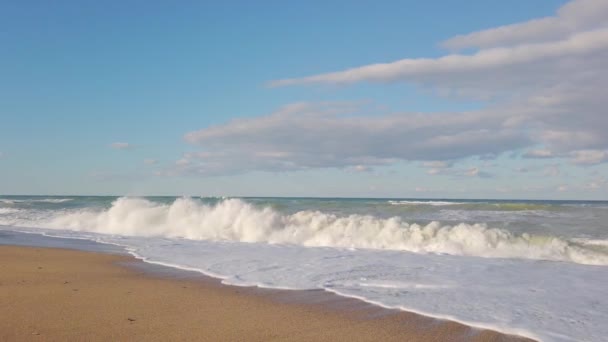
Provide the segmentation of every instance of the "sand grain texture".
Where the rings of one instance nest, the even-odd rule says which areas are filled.
[[[0,341],[7,341],[233,341],[511,341],[524,340],[490,331],[481,331],[456,323],[441,321],[409,313],[380,309],[344,309],[345,305],[338,305],[341,309],[329,309],[327,304],[276,301],[266,292],[263,296],[245,288],[220,285],[216,280],[178,279],[146,273],[124,265],[138,262],[132,257],[58,249],[26,247],[0,246]],[[349,299],[336,299],[343,302],[354,301]]]

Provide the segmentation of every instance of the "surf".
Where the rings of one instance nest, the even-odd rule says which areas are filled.
[[[325,247],[405,251],[417,253],[431,253],[492,258],[515,258],[560,261],[591,265],[608,265],[608,252],[596,243],[591,247],[580,240],[575,241],[555,236],[523,233],[517,234],[503,229],[490,227],[485,223],[462,223],[450,225],[435,221],[426,224],[410,223],[399,217],[381,218],[367,214],[338,215],[317,210],[304,210],[289,214],[282,213],[268,206],[259,207],[238,198],[222,199],[211,204],[192,198],[178,198],[169,203],[161,203],[142,198],[121,197],[114,201],[109,208],[91,208],[55,211],[44,219],[20,223],[33,226],[129,236],[151,236],[213,241],[229,241],[276,244],[290,244],[311,247]]]

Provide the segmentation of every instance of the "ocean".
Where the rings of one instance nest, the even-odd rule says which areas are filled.
[[[608,201],[585,201],[406,199],[162,197],[0,196],[0,230],[95,241],[118,247],[147,262],[200,272],[223,280],[225,284],[286,289],[321,289],[388,308],[400,309],[546,341],[605,341],[608,334]]]

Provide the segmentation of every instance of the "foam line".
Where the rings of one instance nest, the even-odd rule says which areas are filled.
[[[88,209],[73,211],[64,211],[43,222],[37,222],[39,226],[116,235],[178,237],[193,240],[260,242],[275,244],[292,244],[311,247],[328,247],[397,250],[419,253],[437,253],[495,258],[519,258],[560,261],[594,265],[608,265],[608,252],[558,237],[527,234],[515,234],[502,229],[492,228],[483,223],[474,224],[462,223],[454,225],[444,225],[439,222],[432,222],[426,225],[411,224],[398,217],[380,218],[369,215],[357,215],[341,216],[315,211],[300,211],[293,214],[283,214],[268,207],[260,208],[239,199],[225,199],[211,206],[190,198],[179,198],[169,205],[138,198],[118,198],[109,209],[101,210]]]

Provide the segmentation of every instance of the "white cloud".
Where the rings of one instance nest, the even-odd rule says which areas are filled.
[[[490,178],[494,176],[492,174],[481,170],[477,167],[473,167],[464,171],[463,175],[470,177]]]
[[[329,103],[317,104],[310,103],[288,106],[272,114],[255,118],[234,120],[226,124],[207,128],[186,134],[185,141],[202,146],[203,151],[186,155],[178,164],[185,171],[201,174],[217,174],[255,170],[274,171],[288,171],[328,167],[366,169],[375,166],[392,164],[399,160],[408,161],[413,160],[428,161],[427,165],[446,166],[450,163],[441,160],[453,160],[476,155],[497,154],[531,144],[531,140],[521,133],[503,126],[500,116],[488,116],[479,112],[425,114],[411,113],[395,113],[382,116],[350,115],[353,110],[360,112],[362,108]]]
[[[470,176],[478,176],[480,171],[479,168],[475,167],[473,168],[471,168],[465,172],[465,175]]]
[[[604,93],[608,86],[608,0],[575,0],[560,8],[555,16],[485,30],[448,39],[443,45],[452,49],[477,48],[472,54],[453,53],[437,58],[407,58],[392,62],[368,65],[330,73],[271,81],[270,86],[284,86],[302,84],[349,84],[361,82],[383,83],[402,82],[434,89],[441,94],[485,101],[485,107],[479,110],[445,113],[394,112],[389,114],[379,114],[362,104],[349,102],[295,103],[261,117],[241,119],[187,133],[183,139],[200,147],[200,151],[187,154],[164,174],[178,174],[223,175],[257,170],[266,171],[292,171],[331,167],[354,171],[368,171],[377,166],[388,165],[401,161],[420,161],[429,173],[455,176],[492,177],[484,165],[467,169],[451,168],[452,164],[464,158],[493,156],[510,151],[525,158],[567,158],[573,163],[591,165],[608,161],[608,114],[608,97]],[[545,169],[546,176],[556,176],[561,173],[556,165]]]
[[[471,55],[453,54],[437,58],[404,59],[392,62],[375,64],[329,73],[300,78],[285,79],[270,82],[270,86],[285,86],[289,85],[323,83],[346,84],[361,82],[386,82],[403,81],[430,85],[445,84],[449,86],[462,86],[473,89],[483,84],[490,85],[494,83],[491,89],[500,89],[506,86],[521,85],[529,82],[532,75],[543,75],[535,83],[549,83],[562,75],[550,75],[557,67],[569,72],[576,72],[581,65],[576,61],[605,51],[608,47],[608,29],[602,28],[596,30],[576,33],[562,40],[538,43],[528,43],[511,47],[500,47],[480,50]],[[574,62],[574,65],[568,65],[564,62]],[[490,76],[502,76],[501,80]]]
[[[576,164],[581,164],[588,165],[597,164],[608,161],[608,150],[583,150],[581,151],[576,151],[572,153],[573,157],[573,162]]]
[[[129,149],[133,147],[131,144],[124,142],[115,142],[110,145],[111,148],[121,150]]]
[[[595,179],[590,181],[586,183],[583,187],[586,190],[594,191],[598,191],[604,189],[604,188],[608,189],[608,178],[604,177],[596,177]]]
[[[433,161],[430,161],[424,162],[421,164],[425,167],[435,168],[439,169],[451,167],[452,164],[451,163],[447,161],[442,161],[437,160]]]
[[[451,114],[454,135],[461,128],[456,122],[468,121],[487,134],[501,133],[520,134],[528,139],[521,144],[530,148],[544,147],[527,152],[523,157],[534,158],[569,158],[575,164],[594,164],[608,161],[601,152],[608,150],[608,117],[605,110],[608,106],[608,97],[604,94],[608,86],[608,0],[574,0],[558,9],[556,15],[453,37],[442,44],[452,49],[471,48],[478,49],[468,54],[453,53],[437,58],[407,58],[391,62],[366,65],[345,70],[297,78],[289,78],[270,82],[270,86],[285,86],[303,84],[349,84],[363,82],[380,83],[403,82],[437,90],[438,94],[455,96],[486,101],[486,107],[476,112]],[[442,160],[450,159],[446,156],[434,156]]]
[[[189,165],[191,162],[192,155],[187,155],[187,156],[176,161],[175,165],[182,166]]]
[[[555,40],[579,31],[589,30],[598,27],[606,26],[605,20],[608,15],[608,2],[604,0],[577,0],[570,2],[559,8],[555,16],[531,20],[526,22],[503,26],[471,33],[454,37],[442,43],[443,47],[450,49],[460,49],[473,47],[482,48],[509,45],[515,45],[528,42],[538,42]]]
[[[552,151],[544,149],[539,149],[535,150],[531,150],[526,152],[523,156],[526,158],[551,158],[555,157],[555,156]]]
[[[422,165],[429,168],[426,172],[426,174],[431,175],[446,175],[456,177],[472,177],[489,178],[494,176],[490,173],[481,171],[479,167],[475,167],[461,168],[453,167],[453,161],[431,161],[429,162],[423,162]]]
[[[449,172],[449,170],[448,169],[452,167],[452,161],[451,161],[432,160],[434,161],[427,161],[422,163],[422,167],[426,167],[429,169],[425,172],[429,175],[436,175],[445,174]]]
[[[154,159],[144,159],[144,164],[149,165],[153,165],[158,164],[158,160]]]
[[[347,168],[350,170],[354,172],[369,172],[373,171],[373,168],[369,166],[365,165],[357,165]]]

